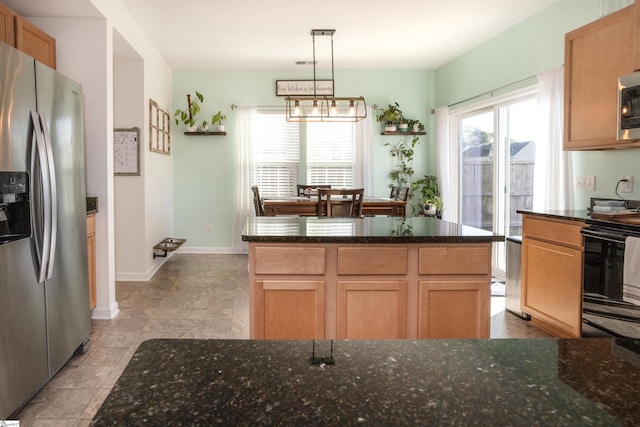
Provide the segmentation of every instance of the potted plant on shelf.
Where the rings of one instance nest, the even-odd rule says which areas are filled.
[[[378,109],[379,113],[376,117],[377,122],[384,122],[385,126],[385,132],[392,132],[396,131],[396,126],[399,121],[402,117],[402,112],[399,108],[399,104],[396,102],[393,104],[389,104],[386,109]]]
[[[441,217],[441,215],[443,204],[440,196],[437,177],[433,175],[425,175],[424,177],[419,179],[412,183],[411,187],[413,192],[420,194],[420,205],[422,208],[425,215]]]
[[[415,133],[419,133],[424,132],[424,125],[418,120],[412,119],[408,119],[407,122],[408,123],[409,131]]]
[[[187,93],[187,109],[185,110],[177,109],[174,114],[176,125],[180,124],[181,122],[187,126],[189,131],[194,132],[197,128],[197,123],[195,120],[196,115],[200,112],[201,108],[199,104],[203,102],[203,96],[200,92],[196,91],[195,93],[198,100],[191,100],[191,95]]]
[[[398,131],[402,133],[408,133],[409,131],[410,126],[409,122],[412,120],[401,117],[399,120],[398,127]]]
[[[211,120],[211,125],[214,126],[217,122],[218,124],[218,132],[224,132],[225,128],[223,124],[222,125],[223,120],[226,120],[226,115],[225,115],[220,111],[218,111],[218,112],[214,114]]]

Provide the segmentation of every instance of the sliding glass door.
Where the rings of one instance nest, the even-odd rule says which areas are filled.
[[[530,93],[529,95],[477,109],[456,116],[459,153],[460,186],[459,190],[460,210],[460,223],[510,236],[521,234],[521,218],[516,212],[519,209],[528,209],[532,208],[533,188],[533,170],[535,155],[535,127],[537,112],[536,100]],[[505,263],[505,250],[504,243],[494,244],[493,263],[494,276],[504,277]]]

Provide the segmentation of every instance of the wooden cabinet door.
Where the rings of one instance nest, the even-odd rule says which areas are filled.
[[[255,339],[325,339],[325,282],[318,280],[256,280],[254,290],[255,324]]]
[[[337,328],[336,335],[337,339],[403,339],[407,337],[407,282],[402,280],[372,281],[360,280],[348,281],[337,281]]]
[[[40,62],[54,69],[56,68],[56,40],[33,24],[19,16],[15,17],[15,35],[16,47],[20,50],[31,56]]]
[[[634,6],[629,6],[566,34],[565,40],[564,120],[564,150],[611,148],[617,145],[617,102],[618,91],[617,80],[618,76],[633,72],[634,52],[633,38],[634,34]],[[625,147],[636,144],[624,143]]]
[[[15,34],[14,25],[15,13],[10,9],[1,3],[0,4],[0,41],[8,44],[11,46],[15,47]]]
[[[581,309],[582,267],[583,255],[582,250],[536,239],[525,235],[522,245],[522,270],[523,310],[532,316],[532,322],[555,335],[563,337],[581,337]],[[535,323],[536,319],[542,320],[544,324]]]
[[[89,303],[90,309],[94,309],[96,306],[96,248],[95,225],[95,215],[91,215],[87,217],[87,241],[88,261],[89,283]]]
[[[490,300],[490,284],[486,280],[434,281],[419,281],[418,338],[489,338],[490,326],[489,304]]]

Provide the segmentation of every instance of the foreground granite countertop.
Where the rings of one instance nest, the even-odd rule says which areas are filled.
[[[214,425],[484,425],[539,426],[639,425],[640,421],[640,341],[609,339],[450,340],[334,341],[333,349],[334,365],[311,364],[312,341],[201,340],[153,339],[142,343],[92,421],[92,426],[139,425],[203,426]],[[330,341],[317,341],[316,357],[326,357],[331,354]]]
[[[430,217],[413,217],[407,218],[391,217],[340,218],[284,216],[275,217],[248,217],[245,223],[242,236],[243,241],[272,242],[318,243],[480,243],[485,243],[504,240],[504,236],[487,231]]]

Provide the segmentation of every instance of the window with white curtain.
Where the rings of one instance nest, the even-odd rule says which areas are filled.
[[[300,153],[299,145],[300,135],[299,123],[287,122],[283,113],[275,113],[263,112],[256,115],[256,160],[255,181],[260,190],[261,196],[277,196],[290,195],[298,182],[298,176]]]
[[[353,184],[353,172],[355,129],[354,123],[331,122],[331,123],[306,123],[307,145],[307,167],[306,184],[311,185],[317,185],[328,184],[340,188],[351,188]]]
[[[259,188],[261,195],[271,197],[295,194],[296,185],[303,182],[300,176],[306,177],[306,185],[328,184],[338,188],[351,188],[353,184],[354,154],[356,131],[354,123],[333,122],[313,123],[287,122],[283,113],[265,112],[258,112],[256,119],[256,172],[255,181]],[[301,153],[307,153],[301,163]],[[305,171],[300,169],[307,167]]]

